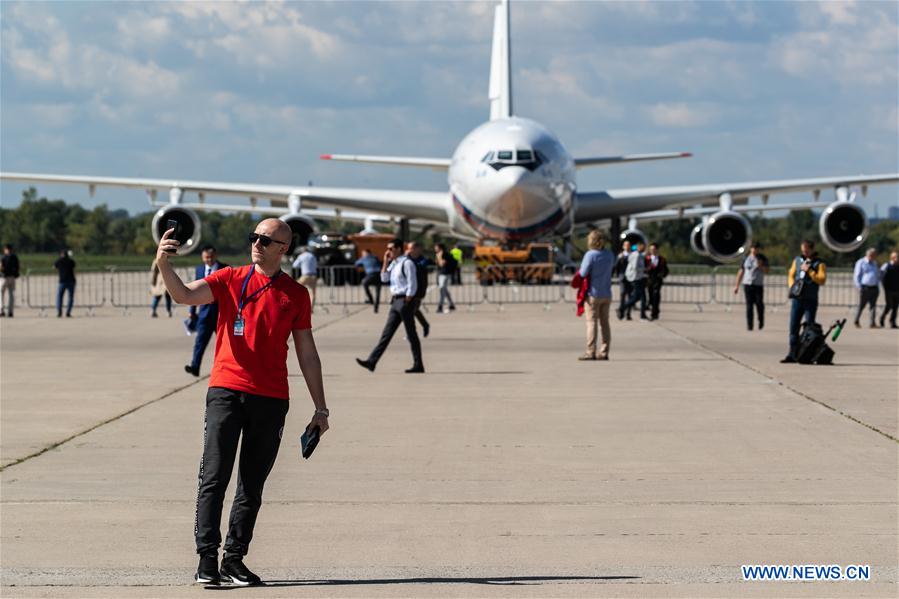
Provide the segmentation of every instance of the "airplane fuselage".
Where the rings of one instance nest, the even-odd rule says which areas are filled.
[[[572,217],[576,195],[575,170],[574,160],[555,135],[534,120],[513,117],[489,121],[476,128],[464,138],[455,151],[448,173],[448,180],[452,204],[450,223],[453,232],[466,237],[489,238],[504,242],[520,242],[557,234],[570,234],[573,224]]]

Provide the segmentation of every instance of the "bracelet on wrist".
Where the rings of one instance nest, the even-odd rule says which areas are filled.
[[[322,409],[316,409],[315,412],[316,415],[322,415],[326,417],[326,418],[329,417],[329,410],[326,408]]]

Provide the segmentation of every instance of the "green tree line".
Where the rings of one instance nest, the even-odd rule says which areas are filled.
[[[130,216],[126,210],[109,210],[104,204],[88,210],[76,204],[39,197],[35,188],[23,191],[23,200],[18,207],[10,209],[0,208],[0,241],[13,244],[19,253],[53,253],[63,249],[71,249],[82,255],[153,255],[155,247],[150,228],[153,211]],[[856,251],[844,254],[834,252],[821,243],[818,234],[818,215],[809,210],[791,212],[783,218],[749,217],[753,231],[753,239],[760,241],[772,265],[785,264],[797,253],[800,240],[808,238],[816,241],[821,257],[833,266],[850,265],[869,247],[875,247],[882,254],[899,248],[899,221],[885,220],[872,225],[867,242]],[[246,236],[258,218],[250,214],[225,215],[215,212],[202,213],[202,243],[214,244],[221,254],[244,254],[247,250]],[[711,260],[697,255],[690,248],[689,237],[695,222],[690,220],[673,220],[639,225],[650,240],[656,242],[671,263],[715,263]],[[326,230],[356,230],[358,226],[345,223],[331,223]],[[583,240],[578,240],[577,246],[583,246]]]
[[[153,255],[157,246],[152,238],[151,225],[154,211],[130,216],[126,210],[109,210],[105,204],[88,210],[76,204],[68,204],[61,200],[50,200],[39,196],[33,187],[23,192],[23,200],[18,207],[11,209],[0,208],[0,241],[13,244],[18,253],[48,253],[70,248],[79,254],[96,255]],[[247,253],[247,233],[252,230],[256,220],[251,214],[224,215],[215,211],[201,214],[202,226],[202,244],[211,243],[223,254]]]

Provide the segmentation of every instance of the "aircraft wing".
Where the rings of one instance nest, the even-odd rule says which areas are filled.
[[[449,196],[447,192],[370,189],[359,188],[297,187],[248,183],[229,183],[130,178],[98,177],[4,172],[0,174],[0,180],[60,184],[74,184],[87,185],[92,194],[97,187],[131,188],[147,190],[154,199],[156,190],[168,190],[170,194],[196,192],[202,197],[208,195],[234,196],[251,199],[251,204],[257,199],[269,199],[274,207],[284,205],[284,213],[288,211],[288,198],[296,195],[301,204],[322,205],[423,220],[436,223],[448,223]]]
[[[730,193],[735,204],[752,196],[767,196],[782,193],[809,191],[818,192],[823,189],[853,186],[861,186],[865,188],[870,185],[899,183],[899,173],[876,175],[748,182],[613,190],[597,192],[577,193],[576,223],[590,222],[604,218],[626,216],[657,210],[685,207],[701,204],[717,203],[720,195]]]
[[[398,156],[347,155],[343,154],[321,154],[320,159],[324,160],[378,164],[402,166],[425,167],[435,170],[446,170],[450,167],[452,160],[447,158],[402,157]]]
[[[593,157],[585,157],[573,158],[577,168],[581,168],[589,166],[593,166],[645,161],[673,159],[692,157],[692,154],[688,152],[672,152],[668,153],[636,154],[615,156]]]

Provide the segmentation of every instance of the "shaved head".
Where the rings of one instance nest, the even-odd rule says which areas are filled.
[[[260,240],[251,244],[251,257],[254,264],[262,268],[262,272],[271,273],[280,269],[281,258],[288,251],[292,238],[292,232],[288,224],[276,218],[269,218],[259,222],[255,228],[256,234],[273,240],[264,246]]]
[[[256,228],[256,232],[260,234],[265,234],[272,238],[286,243],[290,243],[292,236],[292,232],[288,224],[277,218],[268,218],[260,222]]]

